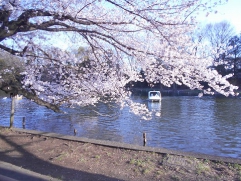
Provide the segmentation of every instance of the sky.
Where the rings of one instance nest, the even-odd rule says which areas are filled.
[[[234,27],[237,35],[241,33],[241,0],[228,0],[228,2],[222,5],[220,5],[216,7],[217,13],[215,14],[211,14],[207,17],[204,15],[200,17],[199,18],[203,25],[207,24],[208,23],[220,22],[221,21],[226,20],[231,23]],[[58,45],[59,47],[63,49],[66,49],[70,46],[64,41],[60,41],[61,39],[60,37],[59,41],[54,40]]]
[[[241,0],[228,0],[228,2],[223,5],[218,6],[216,9],[219,12],[216,14],[211,14],[207,17],[204,20],[205,23],[208,23],[219,22],[223,20],[227,20],[228,21],[233,25],[235,29],[237,34],[241,33]]]

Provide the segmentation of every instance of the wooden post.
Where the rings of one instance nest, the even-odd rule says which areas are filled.
[[[144,131],[143,136],[143,146],[146,146],[147,139],[146,138],[146,133]]]
[[[15,100],[14,96],[10,97],[12,98],[11,104],[11,108],[10,121],[10,128],[14,127],[13,126],[14,118],[14,106]]]
[[[22,124],[23,129],[25,129],[25,117],[23,117]]]

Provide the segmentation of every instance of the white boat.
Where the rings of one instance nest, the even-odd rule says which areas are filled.
[[[156,101],[158,102],[161,101],[161,95],[160,91],[149,91],[148,94],[148,100],[153,102]]]
[[[16,100],[20,100],[24,97],[22,95],[18,95],[18,93],[15,97]]]

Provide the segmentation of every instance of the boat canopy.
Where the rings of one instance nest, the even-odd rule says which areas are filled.
[[[161,95],[160,91],[149,91],[148,94],[148,100],[153,101],[160,101],[161,99]]]

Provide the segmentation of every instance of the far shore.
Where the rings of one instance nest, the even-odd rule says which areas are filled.
[[[198,96],[200,92],[201,93],[203,92],[200,90],[181,89],[170,89],[152,88],[131,88],[130,91],[134,94],[132,95],[147,96],[148,91],[154,90],[156,91],[160,91],[163,97],[164,96]],[[219,93],[215,92],[214,95],[204,94],[202,95],[205,96],[210,96],[221,97],[225,97],[225,96]],[[241,90],[238,91],[239,95],[236,97],[240,97],[241,95]],[[233,96],[228,96],[231,97],[235,97]]]

